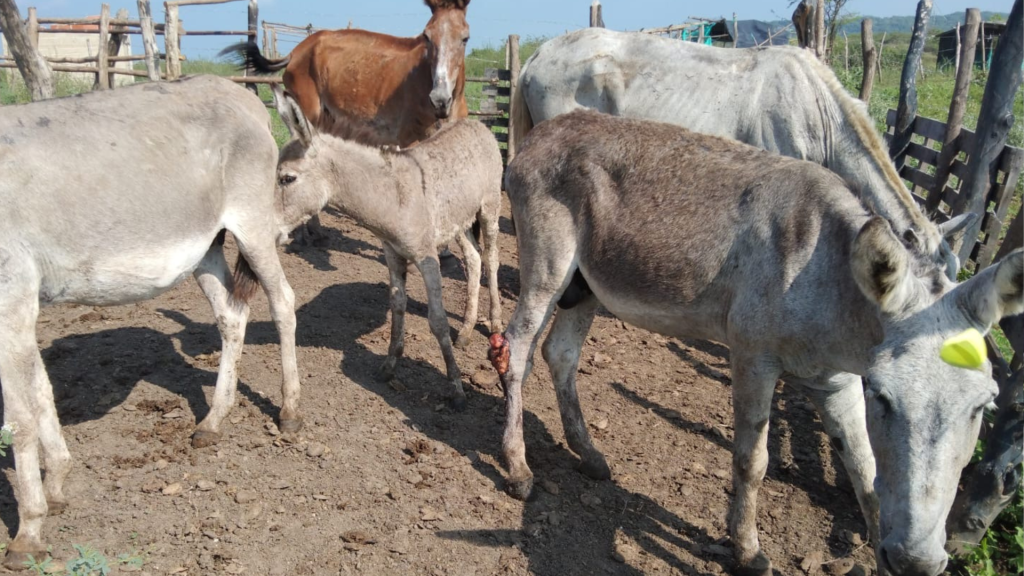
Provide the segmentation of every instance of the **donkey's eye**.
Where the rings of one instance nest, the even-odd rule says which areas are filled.
[[[280,185],[287,185],[292,183],[298,178],[293,174],[284,174],[280,176],[278,180]]]
[[[463,45],[468,44],[468,43],[470,39],[467,35],[462,41]]]
[[[874,399],[879,405],[882,409],[882,414],[885,415],[889,414],[892,410],[892,404],[891,400],[887,394],[883,393],[878,393]]]

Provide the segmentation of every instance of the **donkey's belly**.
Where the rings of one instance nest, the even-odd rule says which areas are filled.
[[[44,276],[40,294],[40,304],[72,303],[102,306],[124,304],[153,298],[175,286],[192,274],[212,244],[215,234],[189,239],[165,242],[158,246],[136,246],[130,251],[90,258],[86,256],[77,264],[65,266],[54,263],[43,266]]]
[[[589,286],[603,306],[620,319],[638,327],[671,337],[704,339],[725,342],[725,315],[718,305],[684,304],[659,290],[646,291],[637,290],[635,286],[624,285],[596,275],[588,274],[586,268],[581,265],[581,270]]]

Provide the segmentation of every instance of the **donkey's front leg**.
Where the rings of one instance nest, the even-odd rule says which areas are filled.
[[[760,548],[756,523],[757,495],[767,469],[768,459],[767,443],[770,409],[775,383],[781,372],[776,362],[761,356],[745,355],[733,348],[732,362],[734,422],[735,433],[733,463],[733,477],[734,497],[730,516],[730,534],[735,547],[736,573],[744,575],[768,576],[772,574],[770,561]]]
[[[451,400],[452,407],[458,411],[464,410],[466,403],[466,397],[461,380],[461,373],[457,365],[454,355],[447,316],[442,299],[442,289],[440,268],[437,256],[431,255],[420,259],[416,264],[425,283],[428,300],[428,318],[431,331],[439,343],[445,361],[448,379],[453,389]]]
[[[388,354],[378,371],[378,378],[384,381],[389,381],[394,378],[397,361],[404,354],[404,323],[407,304],[406,279],[407,279],[408,261],[391,248],[387,242],[382,241],[385,256],[389,272],[390,280],[391,335],[390,339]]]
[[[805,384],[805,391],[820,413],[825,428],[849,475],[864,516],[869,538],[876,547],[880,544],[879,527],[879,501],[874,489],[876,466],[866,427],[866,411],[862,384],[859,376],[844,373],[836,375],[824,382]]]

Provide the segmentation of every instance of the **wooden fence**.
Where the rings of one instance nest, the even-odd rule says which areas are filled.
[[[148,78],[152,80],[175,79],[181,76],[181,38],[187,36],[245,36],[252,43],[257,41],[258,0],[169,0],[164,2],[165,20],[163,24],[154,23],[149,0],[138,0],[139,19],[129,19],[124,9],[112,19],[109,4],[102,4],[99,17],[75,18],[41,18],[34,7],[28,8],[28,17],[25,23],[31,40],[37,49],[39,33],[89,34],[98,36],[98,55],[79,58],[46,58],[53,71],[91,73],[96,75],[96,89],[112,88],[111,76],[117,74]],[[218,4],[244,1],[248,3],[246,30],[207,30],[187,31],[182,27],[179,12],[180,6]],[[125,35],[138,35],[143,37],[144,55],[134,56],[116,56],[110,49]],[[255,84],[275,81],[249,75],[248,69],[244,76],[228,77],[233,81],[246,83],[255,91]],[[113,67],[112,63],[120,61],[141,61],[146,61],[147,71]],[[49,24],[70,25],[92,25],[96,28],[47,28]],[[0,68],[17,68],[11,57],[0,58]],[[155,36],[164,36],[165,53],[158,52]],[[166,61],[166,72],[160,72],[159,60]]]
[[[962,203],[957,201],[970,159],[968,155],[975,145],[975,132],[964,128],[960,128],[959,137],[950,145],[955,148],[951,153],[954,159],[950,171],[951,177],[940,192],[936,172],[942,150],[942,142],[948,128],[944,122],[916,115],[910,127],[914,137],[904,153],[913,161],[903,164],[900,174],[909,184],[917,201],[941,223],[960,213],[953,209]],[[1024,149],[1006,146],[999,155],[991,172],[988,192],[981,224],[981,234],[971,251],[970,261],[978,271],[991,264],[1000,244],[1000,234],[1004,227],[1017,183],[1024,167]],[[886,119],[888,130],[887,139],[891,139],[897,116],[896,110],[889,109]]]

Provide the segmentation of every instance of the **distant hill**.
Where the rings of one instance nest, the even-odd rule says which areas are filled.
[[[910,33],[913,29],[915,16],[913,14],[905,16],[879,17],[871,17],[873,21],[873,30],[875,34],[888,33]],[[964,18],[964,12],[958,12],[945,15],[931,15],[929,22],[929,33],[933,34],[945,31],[955,27],[958,22],[963,24]],[[869,16],[863,16],[841,28],[849,34],[860,34],[860,23],[863,18]],[[989,21],[996,17],[1005,22],[1009,13],[993,12],[986,12],[982,11],[982,21]],[[791,22],[781,20],[771,23],[773,27],[786,25]]]

